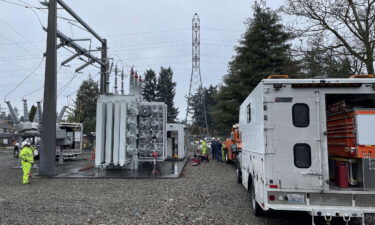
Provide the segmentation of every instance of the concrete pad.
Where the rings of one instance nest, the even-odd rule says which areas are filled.
[[[57,170],[57,175],[52,178],[73,178],[96,179],[147,179],[151,178],[162,179],[179,178],[182,171],[186,163],[187,159],[179,161],[166,161],[157,163],[157,169],[160,173],[154,176],[152,174],[153,164],[149,162],[143,162],[139,164],[138,170],[118,169],[110,169],[112,170],[94,168],[83,171],[78,171],[82,168],[93,165],[94,163],[93,161],[85,160],[73,160],[64,162],[64,166],[58,166],[56,170]],[[38,176],[39,175],[34,173],[33,178],[43,178]]]

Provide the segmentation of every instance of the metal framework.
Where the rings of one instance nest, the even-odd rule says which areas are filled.
[[[57,88],[57,49],[65,45],[76,50],[78,54],[75,54],[64,61],[63,64],[64,65],[78,56],[82,55],[88,58],[88,62],[87,62],[76,70],[76,72],[93,63],[97,63],[101,66],[100,89],[100,93],[104,94],[108,93],[109,85],[109,66],[107,56],[107,41],[101,37],[87,24],[65,3],[61,0],[49,0],[49,2],[44,4],[48,5],[48,27],[44,28],[47,32],[47,39],[46,62],[44,89],[44,99],[43,106],[44,112],[42,116],[42,140],[39,169],[39,175],[44,176],[54,176],[54,171],[56,152],[56,118]],[[59,5],[74,18],[90,33],[101,42],[101,59],[94,56],[87,50],[82,47],[75,42],[80,40],[73,40],[57,30],[57,5]],[[57,46],[57,38],[62,42]]]
[[[200,20],[196,12],[192,20],[192,71],[190,80],[189,95],[188,93],[187,106],[185,123],[187,124],[191,122],[195,123],[198,126],[200,135],[204,135],[202,128],[206,130],[206,134],[209,138],[209,132],[207,120],[206,108],[203,99],[203,90],[201,74],[200,69]],[[204,114],[204,121],[193,121],[192,116],[192,98],[197,92],[199,97],[198,101],[200,105],[199,109],[202,110],[200,113]]]

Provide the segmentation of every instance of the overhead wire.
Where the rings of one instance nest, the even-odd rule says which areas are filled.
[[[42,64],[45,58],[44,55],[42,59],[35,69],[22,80],[10,91],[5,95],[4,100],[6,103],[6,98],[12,93],[21,85],[31,76],[37,71]]]
[[[17,3],[6,0],[0,0],[0,1],[11,4],[18,6],[25,7],[23,8],[35,9],[40,11],[44,13],[48,13],[47,12],[43,10],[48,10],[48,7],[38,7],[28,3],[21,0],[17,0],[22,3],[24,4]],[[57,14],[57,18],[76,23],[78,23],[78,21],[64,17],[59,14]],[[63,9],[61,8],[56,8],[59,9]],[[39,20],[41,23],[40,17]]]
[[[10,39],[1,33],[0,32],[0,36],[8,41],[12,43],[19,48],[30,53],[34,56],[38,56],[38,57],[41,55],[38,55],[30,50],[22,46],[21,46],[14,42]]]
[[[24,97],[35,93],[39,92],[39,91],[44,89],[44,84],[39,88],[26,94],[21,98],[24,99]],[[62,66],[60,66],[57,71],[57,74],[59,72]]]
[[[30,8],[30,6],[22,4],[21,4],[14,2],[6,0],[0,0],[0,1],[10,4],[20,6],[26,8]]]
[[[74,93],[78,92],[78,89],[73,92],[70,94],[61,96],[61,95],[77,76],[79,74],[77,73],[75,74],[74,75],[69,82],[67,82],[64,86],[59,89],[61,91],[57,94],[57,98],[63,97],[67,97],[73,94]],[[100,75],[100,72],[98,73],[91,78],[93,79],[99,75]]]
[[[24,40],[28,41],[27,40],[29,39],[26,38],[12,27],[12,26],[7,23],[7,22],[0,18],[0,22],[1,22],[5,25],[16,34]],[[38,48],[34,45],[32,45],[34,48],[38,50],[38,51],[43,53],[43,51],[39,48]]]

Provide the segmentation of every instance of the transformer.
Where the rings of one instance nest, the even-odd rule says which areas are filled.
[[[140,94],[132,94],[130,95],[103,95],[99,97],[97,104],[96,139],[95,166],[99,168],[114,169],[124,168],[125,169],[138,169],[139,162],[153,162],[155,156],[158,161],[164,161],[166,157],[166,134],[167,108],[166,104],[157,102],[144,102]]]

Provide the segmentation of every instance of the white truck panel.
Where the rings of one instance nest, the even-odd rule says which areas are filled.
[[[356,217],[363,217],[364,213],[375,213],[375,191],[364,191],[353,189],[331,189],[329,183],[329,173],[326,128],[326,101],[327,95],[354,94],[374,95],[373,100],[375,99],[375,79],[270,79],[261,81],[253,91],[240,106],[239,124],[243,147],[239,160],[242,177],[242,184],[249,190],[249,184],[253,182],[256,200],[264,209],[308,211],[313,215],[323,215],[334,214],[342,216],[344,213]],[[299,103],[307,105],[309,114],[309,124],[304,127],[299,127],[293,124],[293,106]],[[295,150],[296,144],[306,144],[310,146],[311,151],[311,165],[305,168],[298,167],[295,160],[295,155],[300,149]],[[374,132],[372,118],[364,118],[357,121],[365,132],[359,137],[363,143],[373,143]],[[279,198],[288,195],[294,202],[276,200],[272,202],[268,198],[270,193]],[[361,84],[349,87],[339,84]],[[338,85],[328,87],[320,84],[331,84]],[[307,86],[294,86],[295,84],[303,84]],[[251,110],[250,115],[248,111],[249,105]]]
[[[357,115],[357,123],[358,131],[357,135],[358,139],[358,144],[363,145],[375,145],[375,140],[374,136],[375,130],[375,114],[370,114],[372,115]]]

